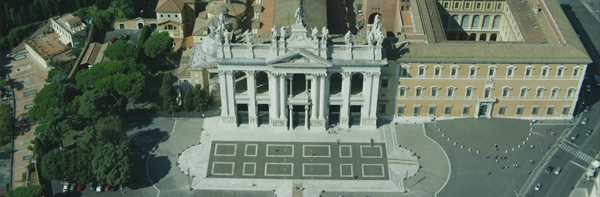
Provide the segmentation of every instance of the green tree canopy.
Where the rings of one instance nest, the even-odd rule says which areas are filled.
[[[68,151],[67,153],[69,162],[68,169],[70,176],[66,180],[70,182],[79,183],[87,183],[95,181],[96,177],[93,173],[92,165],[91,164],[95,156],[94,152],[90,152],[89,150],[79,147]]]
[[[14,111],[11,104],[1,104],[0,107],[0,145],[5,145],[11,142],[14,136],[15,124]]]
[[[46,155],[49,151],[56,147],[58,147],[58,144],[52,144],[49,142],[42,141],[39,137],[35,137],[33,142],[34,146],[33,153],[38,157],[42,157]]]
[[[170,37],[168,32],[153,32],[149,38],[148,38],[144,44],[144,53],[148,56],[152,58],[154,58],[158,53],[166,51],[171,49],[173,41],[174,40]]]
[[[70,175],[68,170],[69,166],[69,160],[68,151],[59,149],[53,149],[44,156],[42,160],[42,176],[50,180],[66,180]]]
[[[112,107],[106,100],[103,96],[102,92],[97,89],[85,91],[79,99],[79,107],[77,113],[83,117],[92,120],[96,120],[101,117],[106,116],[111,113],[111,109]]]
[[[162,100],[162,106],[163,110],[171,110],[172,107],[174,109],[177,105],[176,101],[177,95],[175,88],[172,83],[172,75],[168,73],[167,73],[165,74],[164,74],[160,90],[159,91],[159,95],[161,96]]]
[[[45,116],[39,121],[38,126],[35,130],[36,136],[46,143],[53,144],[60,143],[64,133],[72,130],[74,125],[77,125],[76,121],[70,115],[66,108],[50,108]]]
[[[92,163],[94,175],[95,174],[98,182],[107,183],[111,185],[121,185],[127,183],[131,175],[130,176],[133,165],[132,160],[132,153],[128,147],[122,146],[111,146],[113,147],[98,148]]]
[[[97,27],[99,29],[105,29],[109,28],[112,23],[112,16],[110,12],[106,10],[95,9],[90,12],[90,17],[96,28]]]
[[[103,51],[104,56],[116,61],[133,59],[135,55],[136,50],[136,46],[129,42],[125,40],[119,40],[109,45],[104,52]]]
[[[208,96],[206,92],[200,85],[196,85],[193,89],[192,91],[193,95],[193,100],[195,111],[200,111],[198,112],[205,111],[209,108],[208,107],[209,103]]]
[[[82,21],[84,21],[90,17],[90,9],[88,8],[79,8],[76,13],[77,13],[77,16],[81,18]]]
[[[45,85],[43,89],[35,95],[34,101],[35,105],[28,113],[30,118],[34,120],[40,120],[46,113],[49,109],[53,107],[60,108],[64,107],[68,104],[67,93],[67,88],[63,84],[51,83]]]
[[[93,127],[94,126],[86,126],[83,132],[85,134],[81,137],[77,139],[77,143],[78,147],[86,150],[89,152],[95,152],[96,148],[104,146],[102,142],[98,137]]]
[[[44,185],[29,185],[27,186],[22,186],[17,188],[13,190],[9,190],[7,194],[8,197],[42,197],[42,193],[43,191]]]
[[[125,124],[121,120],[119,117],[113,116],[109,116],[98,119],[95,128],[100,139],[104,142],[111,145],[120,145],[127,139],[126,130]]]
[[[194,110],[194,104],[193,100],[194,100],[192,92],[192,90],[190,90],[185,93],[183,103],[184,110],[188,112]]]

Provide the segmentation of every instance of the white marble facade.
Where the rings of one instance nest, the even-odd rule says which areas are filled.
[[[271,41],[263,44],[255,44],[251,33],[247,31],[242,35],[244,43],[230,43],[230,33],[221,26],[211,27],[211,32],[202,44],[195,47],[193,66],[217,67],[220,93],[222,123],[234,126],[246,124],[252,127],[267,126],[291,129],[302,127],[312,130],[323,130],[335,125],[345,128],[357,126],[369,129],[376,128],[376,109],[379,85],[380,67],[386,65],[387,61],[383,56],[384,51],[380,42],[375,43],[371,42],[367,45],[354,45],[351,33],[345,36],[345,44],[335,45],[330,41],[327,28],[322,28],[319,38],[317,28],[312,29],[310,36],[303,22],[302,11],[298,8],[295,24],[292,25],[290,34],[287,27],[273,27],[270,37]],[[373,39],[380,39],[378,35],[372,34]]]

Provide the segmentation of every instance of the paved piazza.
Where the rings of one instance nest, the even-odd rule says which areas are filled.
[[[334,179],[347,180],[357,176],[357,180],[389,180],[386,149],[384,143],[321,143],[299,142],[256,142],[212,141],[211,152],[207,173],[209,178],[247,178],[270,179]]]

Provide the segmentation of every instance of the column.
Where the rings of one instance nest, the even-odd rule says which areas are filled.
[[[289,125],[288,130],[293,130],[293,105],[290,105],[288,106],[289,110]]]
[[[375,73],[367,72],[369,73],[365,73],[365,77],[363,81],[363,93],[364,101],[363,106],[361,112],[361,119],[370,117],[369,116],[371,101],[371,97],[373,89],[372,86],[373,74]]]
[[[234,89],[235,83],[235,79],[233,76],[233,71],[226,71],[227,77],[226,81],[227,81],[228,99],[228,105],[229,113],[229,117],[236,117],[236,113],[235,108],[236,110],[234,98],[235,96],[235,87]]]
[[[286,94],[287,90],[286,87],[286,80],[285,75],[281,75],[279,78],[279,83],[280,87],[279,91],[280,95],[279,104],[280,102],[280,119],[285,120],[286,116]]]
[[[306,130],[310,129],[308,127],[309,122],[308,118],[309,106],[307,105],[305,105],[305,128]]]
[[[246,70],[246,75],[248,95],[249,100],[248,104],[249,116],[249,125],[252,127],[258,127],[256,105],[256,88],[255,71],[251,70],[247,71]]]
[[[349,106],[350,88],[352,72],[345,72],[343,73],[342,74],[343,78],[342,83],[342,94],[343,102],[340,111],[340,126],[343,128],[349,128]]]
[[[271,123],[276,119],[279,117],[279,113],[278,92],[279,94],[278,87],[278,79],[276,75],[276,73],[269,73],[268,78],[269,76],[269,92],[271,97],[270,112],[270,121]]]
[[[326,86],[325,86],[327,75],[325,74],[320,74],[319,77],[320,82],[319,93],[319,102],[318,106],[319,108],[318,119],[321,120],[325,119],[324,114],[325,116],[325,105],[326,107],[325,98],[325,92]]]
[[[371,85],[372,90],[371,99],[370,109],[370,113],[369,114],[371,119],[376,119],[377,117],[377,110],[376,112],[377,106],[377,102],[379,86],[380,78],[379,79],[380,73],[378,72],[373,74],[372,83],[372,87]]]
[[[293,74],[289,79],[289,96],[290,98],[294,96],[293,93]]]
[[[221,103],[221,117],[227,117],[228,115],[228,106],[227,89],[226,76],[226,72],[223,70],[218,70],[219,78],[219,88],[221,99],[220,97]]]
[[[318,85],[318,81],[316,80],[319,80],[316,74],[312,74],[311,87],[310,93],[311,93],[310,97],[311,97],[312,106],[311,113],[311,120],[313,120],[317,118],[317,114],[319,103],[319,98],[317,97],[318,89],[319,91]]]

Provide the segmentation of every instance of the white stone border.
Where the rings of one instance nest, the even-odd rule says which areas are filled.
[[[265,163],[265,167],[264,176],[293,176],[293,175],[294,167],[293,169],[294,163]],[[287,165],[291,166],[290,169],[290,174],[272,174],[272,175],[267,173],[268,171],[267,169],[269,165]]]
[[[257,157],[258,149],[258,144],[247,144],[245,145],[244,156],[247,157]],[[248,148],[249,146],[253,146],[255,147],[255,151],[254,155],[250,155],[246,153],[248,153]]]
[[[383,154],[381,145],[376,145],[372,146],[368,145],[360,145],[360,148],[361,158],[383,158]],[[364,147],[369,148],[373,148],[378,147],[380,152],[380,155],[378,156],[364,156],[363,152],[363,148],[366,148]]]
[[[243,165],[243,169],[242,176],[256,176],[256,169],[257,163],[255,162],[244,162]],[[251,173],[246,173],[246,165],[252,165],[254,166],[254,170],[253,173],[249,174]]]
[[[294,146],[292,143],[291,145],[287,144],[268,144],[267,143],[265,153],[266,151],[266,157],[294,157]],[[271,155],[269,154],[269,150],[270,146],[290,146],[291,148],[291,155]]]
[[[340,164],[340,177],[352,177],[354,173],[353,172],[353,164],[349,163],[351,164]],[[350,166],[350,175],[344,175],[343,172],[343,167],[341,166]]]
[[[385,177],[385,172],[384,165],[382,164],[361,164],[362,172],[362,177],[376,177],[378,178]],[[382,170],[382,174],[380,175],[365,175],[365,172],[364,167],[367,166],[380,166],[381,170]]]
[[[324,158],[331,158],[331,146],[329,145],[303,145],[302,147],[303,157],[307,157]],[[308,155],[306,153],[306,147],[326,147],[328,151],[326,156],[320,156],[314,155],[316,156]]]
[[[352,145],[339,145],[339,158],[352,158]],[[351,155],[347,156],[342,156],[342,148],[344,147],[348,147],[349,149],[349,154]]]
[[[236,156],[237,148],[237,144],[220,143],[215,143],[215,149],[213,155],[216,156],[230,156],[234,157]],[[234,150],[233,154],[219,154],[217,153],[218,147],[219,145],[228,146],[234,145],[232,146],[234,146]]]
[[[302,176],[307,177],[331,177],[331,173],[332,169],[331,168],[331,164],[329,163],[303,163],[302,166]],[[329,167],[327,175],[307,175],[306,172],[305,167],[309,165],[318,166],[327,166]]]
[[[212,163],[211,174],[214,175],[222,175],[233,176],[235,167],[235,162],[214,162]],[[213,172],[215,171],[215,164],[231,164],[231,173],[227,174],[228,173],[217,173]]]

